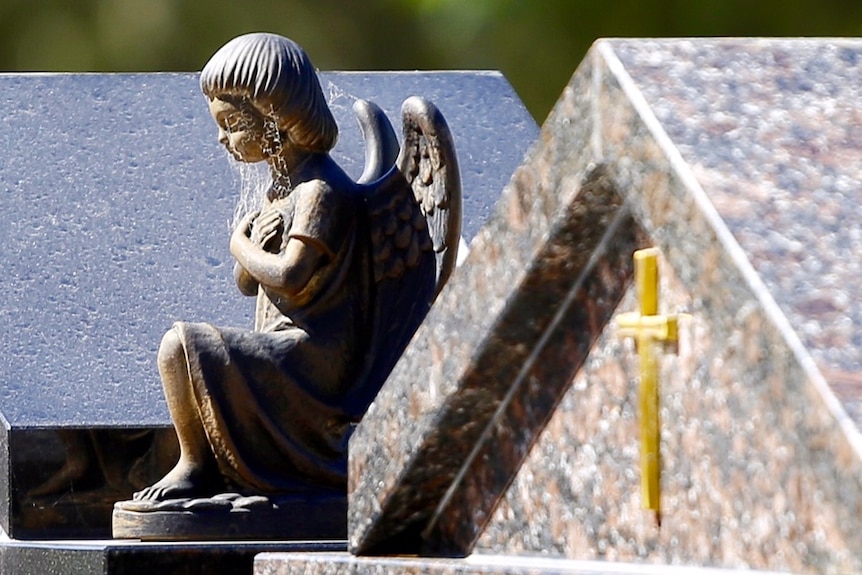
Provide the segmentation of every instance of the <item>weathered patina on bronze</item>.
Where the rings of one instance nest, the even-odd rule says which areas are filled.
[[[218,129],[219,140],[238,162],[268,162],[273,180],[260,210],[246,215],[230,236],[230,250],[235,259],[234,278],[241,293],[258,297],[254,331],[178,321],[162,340],[158,356],[159,371],[180,447],[179,462],[165,477],[114,508],[114,537],[164,538],[284,536],[272,514],[289,507],[306,509],[316,500],[325,509],[343,509],[346,490],[347,439],[418,326],[454,266],[460,230],[460,181],[453,143],[444,119],[434,106],[418,97],[406,100],[402,109],[404,134],[401,150],[387,117],[375,105],[360,100],[354,107],[368,147],[365,172],[355,182],[329,156],[338,132],[313,67],[304,51],[290,40],[273,34],[249,34],[230,41],[212,57],[201,72],[201,86]],[[288,531],[298,536],[336,536],[346,530],[341,516],[333,526]],[[229,528],[220,533],[217,518],[255,510],[264,521],[226,519]]]

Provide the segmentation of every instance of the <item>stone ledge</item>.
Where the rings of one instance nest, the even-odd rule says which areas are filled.
[[[332,554],[346,549],[346,542],[261,542],[257,541],[157,543],[104,540],[83,541],[63,540],[38,542],[7,539],[0,541],[0,573],[20,575],[44,575],[48,573],[61,573],[65,575],[152,575],[156,572],[160,575],[203,573],[210,575],[242,575],[251,573],[255,556],[264,552],[293,552],[301,555],[318,552]]]
[[[383,575],[391,573],[406,575],[681,575],[741,575],[747,572],[768,575],[772,572],[706,568],[694,566],[673,566],[663,565],[571,560],[534,557],[474,555],[461,559],[404,557],[358,557],[345,553],[263,553],[254,560],[254,575]]]

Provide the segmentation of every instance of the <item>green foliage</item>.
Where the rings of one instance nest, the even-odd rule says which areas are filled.
[[[862,32],[862,4],[853,0],[711,0],[703,3],[684,0],[437,0],[317,0],[313,3],[296,0],[85,0],[0,0],[0,71],[158,71],[197,70],[222,43],[239,33],[267,30],[290,36],[304,46],[320,69],[500,69],[506,75],[539,121],[544,117],[591,43],[598,37],[830,35],[856,36]]]

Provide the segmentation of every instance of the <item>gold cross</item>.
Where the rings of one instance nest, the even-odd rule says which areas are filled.
[[[660,426],[658,384],[659,360],[655,350],[657,342],[668,343],[677,342],[677,315],[658,315],[658,248],[648,248],[634,252],[636,288],[640,311],[620,314],[616,319],[620,335],[634,337],[640,358],[640,377],[639,400],[640,412],[641,476],[642,508],[654,511],[659,526],[661,521],[660,508]]]

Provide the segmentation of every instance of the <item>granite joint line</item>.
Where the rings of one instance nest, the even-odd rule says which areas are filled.
[[[422,534],[427,537],[448,505],[484,444],[493,433],[493,428],[503,415],[523,381],[566,315],[579,292],[609,244],[609,238],[613,237],[622,224],[631,215],[624,202],[617,209],[617,213],[588,260],[587,264],[578,276],[527,358],[492,416],[488,422],[436,508]]]
[[[745,253],[724,222],[680,152],[660,123],[646,99],[618,57],[609,41],[601,41],[596,44],[610,72],[615,78],[631,104],[665,155],[673,171],[681,180],[716,235],[718,240],[740,272],[757,300],[763,307],[766,315],[779,331],[846,437],[857,457],[862,459],[862,434],[824,378],[812,356],[808,353],[790,322],[758,275]]]

